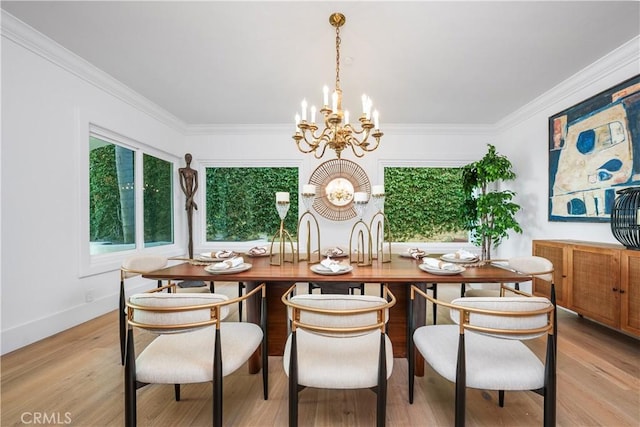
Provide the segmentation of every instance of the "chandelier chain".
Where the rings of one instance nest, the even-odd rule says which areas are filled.
[[[341,42],[340,33],[340,27],[336,27],[336,90],[340,89],[340,78],[339,74],[340,66],[340,46]]]

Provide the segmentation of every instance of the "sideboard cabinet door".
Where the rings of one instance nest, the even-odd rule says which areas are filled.
[[[567,258],[566,243],[562,242],[537,240],[533,242],[533,255],[543,257],[551,261],[554,266],[554,282],[556,290],[556,304],[565,308],[568,304],[568,300],[566,278]],[[534,295],[550,298],[550,287],[548,282],[538,279],[533,279],[532,290]]]
[[[569,294],[569,304],[568,308],[578,313],[618,329],[620,325],[620,251],[596,247],[571,245],[569,249],[568,259],[570,267],[569,272],[569,279],[571,283]]]
[[[620,289],[621,295],[621,328],[626,331],[640,336],[640,251],[632,250],[623,250],[621,256],[621,285]]]

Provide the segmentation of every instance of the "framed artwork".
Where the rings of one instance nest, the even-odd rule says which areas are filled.
[[[312,174],[308,183],[314,185],[321,190],[313,202],[313,207],[321,216],[334,221],[341,221],[354,218],[356,214],[353,204],[354,192],[365,192],[370,195],[371,191],[371,186],[366,173],[361,167],[352,161],[341,159],[333,159],[320,164]]]
[[[617,190],[640,185],[640,74],[584,101],[554,115],[549,118],[549,196],[548,217],[550,221],[609,222]]]

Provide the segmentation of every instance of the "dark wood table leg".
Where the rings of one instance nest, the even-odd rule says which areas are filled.
[[[267,309],[267,332],[268,336],[267,349],[269,355],[283,355],[284,349],[288,333],[286,307],[281,301],[281,297],[293,283],[291,282],[268,282],[266,287]],[[260,323],[260,301],[257,294],[255,298],[250,298],[247,302],[246,307],[247,321],[258,324]],[[256,373],[260,371],[261,365],[260,351],[256,351],[249,360],[249,373]],[[248,293],[262,282],[244,282]]]
[[[414,308],[413,313],[414,317],[413,321],[416,329],[426,324],[426,306],[427,308],[426,299],[419,297],[414,300]],[[424,376],[424,359],[418,350],[414,348],[415,356],[415,368],[414,372],[416,376],[420,377]],[[426,283],[416,283],[415,285],[421,290],[425,292],[429,288]],[[407,298],[409,303],[411,303],[410,298],[410,286],[407,284]],[[432,284],[433,288],[434,298],[437,291],[437,284]],[[409,320],[407,315],[407,326]],[[407,309],[405,313],[409,313]]]

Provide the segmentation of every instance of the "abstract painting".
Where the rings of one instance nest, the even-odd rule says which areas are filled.
[[[549,221],[609,222],[617,190],[640,185],[640,74],[548,118],[549,119]]]

